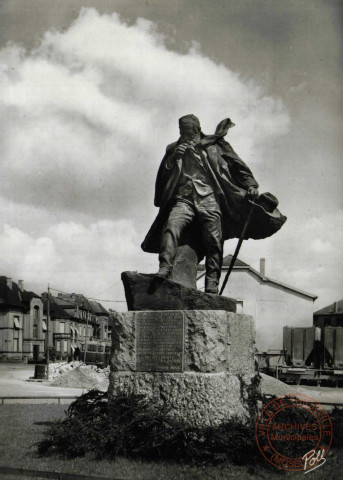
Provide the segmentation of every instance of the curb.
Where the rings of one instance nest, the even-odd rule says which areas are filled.
[[[62,480],[124,480],[123,478],[115,477],[92,476],[86,475],[71,474],[51,471],[30,470],[22,468],[18,468],[10,467],[0,466],[0,473],[2,474],[23,476],[25,478],[33,477],[40,478],[46,478]]]
[[[0,397],[0,405],[9,404],[59,404],[70,404],[79,397],[77,396],[24,396],[20,397],[12,396]]]

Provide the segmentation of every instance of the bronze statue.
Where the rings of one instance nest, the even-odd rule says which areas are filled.
[[[235,124],[229,119],[224,120],[218,125],[214,135],[204,135],[201,130],[200,123],[195,115],[187,115],[179,119],[180,137],[178,141],[168,146],[157,175],[154,203],[160,210],[142,245],[144,252],[159,253],[160,268],[155,277],[168,278],[172,271],[177,250],[182,245],[190,245],[197,253],[200,260],[205,254],[206,260],[205,292],[217,294],[222,264],[224,239],[240,237],[244,230],[244,238],[264,238],[273,234],[282,226],[286,219],[277,209],[278,200],[272,194],[264,194],[259,197],[258,184],[249,168],[238,156],[224,137]],[[243,229],[250,210],[250,205],[253,200],[259,206],[250,223],[248,228]]]

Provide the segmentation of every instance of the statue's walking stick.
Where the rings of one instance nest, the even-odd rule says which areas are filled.
[[[230,265],[223,282],[219,295],[222,295],[234,265],[236,260],[242,244],[248,227],[254,210],[255,206],[254,202],[250,201],[249,203],[251,204],[245,223],[240,237],[235,251],[231,261]]]

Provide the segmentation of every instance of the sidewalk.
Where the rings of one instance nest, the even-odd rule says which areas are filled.
[[[79,396],[88,390],[84,388],[72,388],[51,386],[46,382],[36,382],[28,381],[34,374],[34,365],[20,364],[10,364],[2,363],[0,366],[0,398],[9,397],[14,397],[19,399],[20,403],[70,403],[72,399]],[[40,399],[42,402],[32,401],[36,397],[49,397]],[[6,400],[6,403],[18,403],[11,400]],[[62,401],[57,400],[62,398]],[[51,398],[50,402],[47,400]]]

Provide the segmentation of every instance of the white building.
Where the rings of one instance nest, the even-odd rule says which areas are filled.
[[[318,297],[265,276],[265,259],[260,259],[260,273],[247,264],[237,259],[223,293],[224,296],[235,298],[237,302],[237,312],[254,316],[256,336],[256,346],[259,353],[274,349],[281,350],[283,346],[283,326],[298,326],[311,327],[313,323],[314,302]],[[204,265],[199,265],[199,269],[197,283],[198,289],[203,289],[205,276]],[[223,281],[233,256],[229,255],[223,261],[221,281]]]

